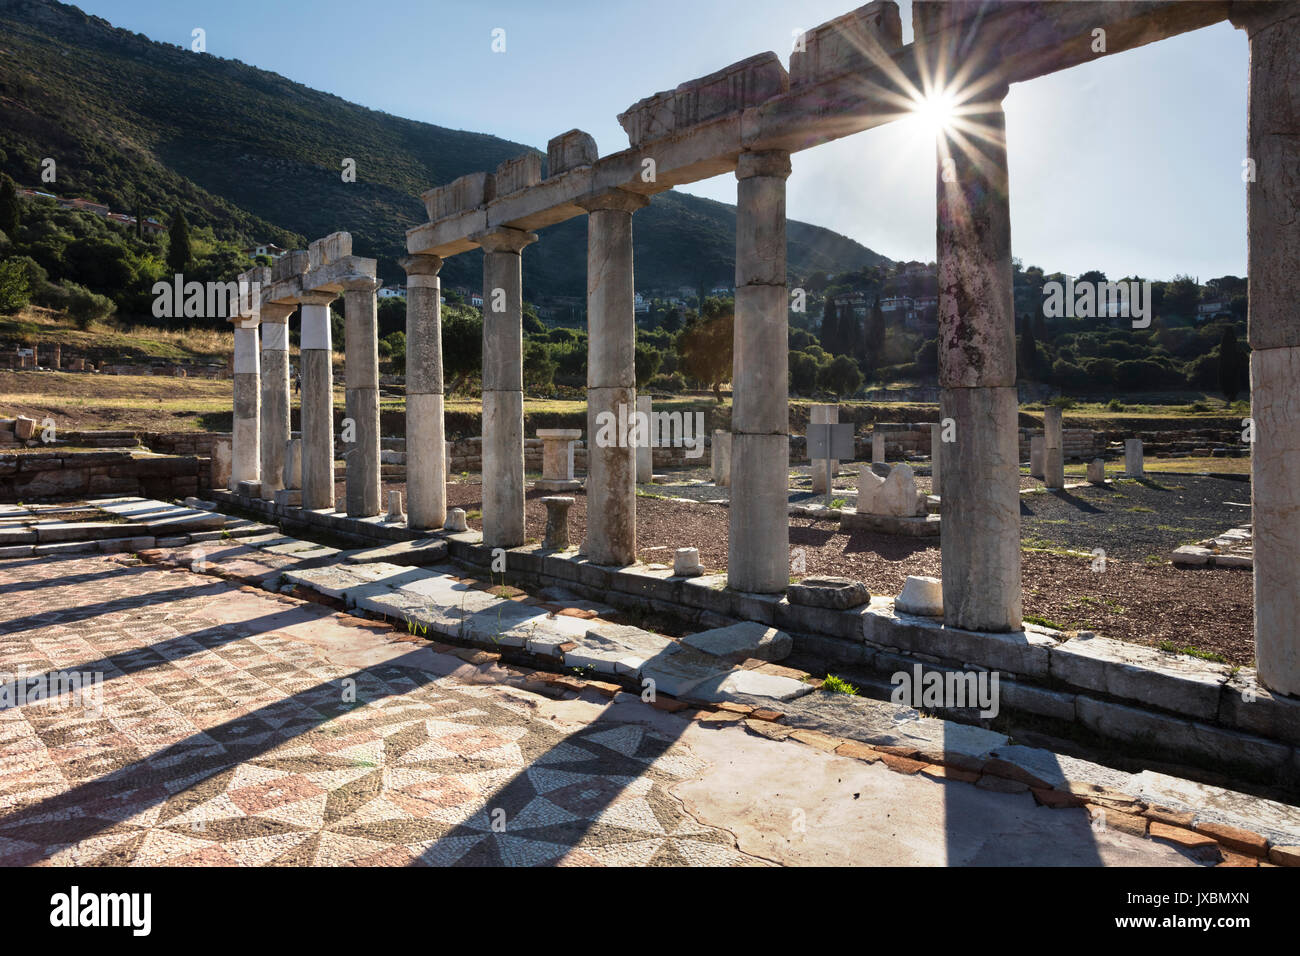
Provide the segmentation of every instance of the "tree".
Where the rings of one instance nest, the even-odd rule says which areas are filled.
[[[1196,307],[1200,300],[1200,292],[1199,288],[1191,277],[1184,275],[1176,275],[1172,281],[1165,286],[1163,301],[1164,312],[1171,315],[1187,318],[1193,317],[1196,311]]]
[[[31,291],[27,271],[22,262],[13,259],[0,261],[0,314],[15,313],[27,305],[30,300]]]
[[[839,316],[836,302],[832,296],[827,296],[824,301],[820,337],[820,345],[827,353],[837,354],[839,350]]]
[[[680,311],[675,304],[666,314],[662,323],[662,328],[671,333],[676,333],[682,328],[682,319]]]
[[[712,318],[699,318],[688,326],[680,335],[677,341],[677,348],[682,367],[689,377],[712,388],[717,402],[722,404],[721,384],[731,379],[732,370],[734,316],[727,311]]]
[[[1242,374],[1243,356],[1238,343],[1234,326],[1228,324],[1224,329],[1219,347],[1219,386],[1227,402],[1231,403],[1235,401],[1242,388]]]
[[[173,273],[183,274],[188,266],[192,258],[187,222],[183,212],[178,210],[175,214],[169,227],[168,242],[167,264]]]
[[[817,361],[812,355],[799,351],[790,352],[789,361],[789,388],[792,395],[811,396],[816,388],[818,371],[820,367]]]
[[[818,371],[817,382],[820,387],[840,398],[851,396],[861,388],[864,378],[856,362],[848,355],[840,355]]]
[[[1032,322],[1024,322],[1018,345],[1018,356],[1019,376],[1021,380],[1028,381],[1035,378],[1038,364],[1037,344]]]
[[[482,319],[475,310],[448,307],[442,318],[441,333],[444,374],[453,382],[447,391],[449,396],[465,386],[470,378],[479,373],[482,359]]]
[[[14,237],[19,224],[20,216],[19,201],[14,181],[6,174],[0,174],[0,231],[10,237]]]
[[[874,370],[880,366],[886,338],[886,327],[878,294],[875,298],[865,332],[865,361],[862,368]]]
[[[557,366],[550,356],[550,351],[544,343],[531,341],[526,344],[523,354],[522,372],[524,386],[536,389],[547,389],[552,386]]]
[[[658,373],[663,361],[663,354],[658,350],[650,346],[638,343],[635,348],[634,364],[636,385],[638,389],[643,388]]]

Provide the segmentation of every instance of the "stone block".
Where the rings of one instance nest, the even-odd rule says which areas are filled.
[[[702,574],[702,568],[700,564],[698,548],[680,548],[675,550],[673,572],[675,576],[684,577],[693,577]]]
[[[490,188],[491,198],[502,197],[536,185],[541,182],[541,154],[534,150],[517,157],[507,160],[499,165],[494,173]]]
[[[788,633],[765,625],[753,622],[743,622],[732,625],[684,636],[680,643],[706,654],[736,663],[752,658],[767,661],[781,661],[793,650],[793,639]]]
[[[617,118],[628,135],[630,144],[635,147],[667,136],[695,125],[754,106],[789,90],[789,77],[776,54],[768,52],[745,59],[707,76],[681,84],[673,90],[658,93],[637,102]]]
[[[814,576],[805,578],[787,588],[786,593],[789,603],[794,604],[840,610],[860,606],[871,601],[871,593],[863,582],[844,577],[830,576]]]
[[[943,613],[942,579],[925,576],[908,576],[903,589],[894,604],[895,610],[900,613],[925,616],[942,617]]]
[[[1095,484],[1105,484],[1105,463],[1103,459],[1098,458],[1089,462],[1087,466],[1086,480],[1090,483]]]
[[[549,177],[554,177],[569,170],[594,163],[598,157],[597,144],[591,135],[581,130],[573,129],[549,140],[547,151],[547,169]]]
[[[462,176],[444,186],[431,188],[421,195],[429,220],[435,222],[483,206],[490,197],[489,179],[492,175],[483,171]]]
[[[293,250],[273,261],[271,272],[272,282],[278,282],[290,280],[307,272],[309,268],[309,253],[305,250]]]
[[[352,238],[350,233],[340,231],[316,240],[310,243],[308,249],[308,271],[322,268],[352,255]]]
[[[796,49],[790,56],[790,88],[821,82],[847,73],[866,73],[876,68],[882,57],[890,57],[902,47],[901,22],[897,4],[888,0],[877,0],[806,32],[803,37],[802,50]]]

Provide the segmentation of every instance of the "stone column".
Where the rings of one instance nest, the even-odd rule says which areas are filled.
[[[872,443],[872,464],[885,464],[886,458],[885,435],[877,427],[873,426]]]
[[[301,301],[300,372],[300,408],[302,447],[302,508],[309,510],[335,510],[334,476],[332,337],[329,303],[336,297],[328,292],[304,294]]]
[[[1144,455],[1142,439],[1137,438],[1125,439],[1125,475],[1129,477],[1142,477],[1144,473]]]
[[[941,423],[932,423],[931,428],[931,479],[931,495],[941,495],[942,454],[943,444],[942,437],[943,427]]]
[[[482,516],[484,544],[489,547],[517,547],[524,543],[524,513],[525,499],[522,366],[522,301],[521,250],[538,238],[533,234],[505,227],[477,239],[484,251],[483,368]]]
[[[788,357],[788,303],[786,281],[786,179],[791,172],[789,153],[779,151],[740,154],[736,175],[738,180],[735,321],[734,330],[731,498],[729,512],[728,586],[737,590],[762,593],[781,593],[789,583],[788,476],[789,462]]]
[[[838,405],[813,405],[810,410],[810,424],[838,424]],[[812,489],[814,493],[825,493],[827,489],[827,461],[823,459],[811,461]],[[830,473],[832,482],[838,471],[839,462],[835,460],[830,460]]]
[[[1300,88],[1296,66],[1300,61],[1300,3],[1237,5],[1232,22],[1247,31],[1250,45],[1248,156],[1256,173],[1247,186],[1249,303],[1248,339],[1251,350],[1251,409],[1256,437],[1251,449],[1254,550],[1254,631],[1259,681],[1274,692],[1300,697],[1300,638],[1295,624],[1300,618],[1300,438],[1300,296],[1300,157],[1295,148],[1300,139]]]
[[[235,491],[241,481],[257,482],[259,474],[260,363],[258,345],[258,317],[234,319],[234,355],[232,369],[234,405],[232,436],[232,462],[230,488]]]
[[[407,524],[412,529],[439,529],[446,520],[446,485],[443,371],[440,318],[440,279],[441,257],[417,254],[400,261],[407,275],[406,382],[406,452]]]
[[[1044,410],[1044,455],[1043,476],[1045,487],[1054,490],[1062,490],[1065,486],[1064,471],[1062,409],[1056,406],[1047,406]]]
[[[984,108],[972,103],[970,121],[988,133],[973,144],[943,132],[938,139],[937,250],[939,297],[939,358],[943,413],[955,420],[955,437],[945,450],[941,535],[944,618],[949,627],[1002,632],[1019,630],[1021,622],[1019,483],[1016,374],[1008,182],[1004,114],[1001,103],[1006,87],[980,94]]]
[[[637,406],[635,391],[635,334],[632,214],[649,202],[646,197],[615,188],[580,203],[588,212],[588,396],[587,531],[584,549],[589,560],[596,564],[625,565],[636,562],[636,491],[638,450],[629,434],[623,434],[618,422],[626,420],[630,434]]]
[[[276,492],[283,488],[284,460],[285,449],[291,435],[288,336],[288,319],[296,308],[293,304],[268,303],[261,306],[261,420],[260,449],[262,497],[273,501]]]
[[[380,431],[378,385],[377,322],[377,279],[368,277],[352,277],[344,283],[345,333],[345,417],[351,420],[354,440],[346,449],[346,509],[349,517],[359,518],[379,515],[382,509],[380,478]]]

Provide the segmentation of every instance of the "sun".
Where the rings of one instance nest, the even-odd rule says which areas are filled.
[[[952,129],[956,103],[954,95],[950,91],[942,90],[934,90],[914,101],[913,110],[917,119],[936,134],[948,132]]]

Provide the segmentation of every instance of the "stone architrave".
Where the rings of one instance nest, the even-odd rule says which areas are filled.
[[[788,152],[742,152],[738,159],[736,282],[733,363],[732,463],[727,572],[729,587],[748,592],[779,593],[789,584],[788,478],[789,470],[788,344],[788,312],[786,242],[786,181],[791,169]]]
[[[1142,440],[1137,438],[1125,439],[1125,475],[1129,477],[1140,477],[1144,475],[1144,460]]]
[[[1300,165],[1295,144],[1300,141],[1300,84],[1296,79],[1300,58],[1300,3],[1234,4],[1232,22],[1247,33],[1250,49],[1248,155],[1257,171],[1247,184],[1249,302],[1248,339],[1251,350],[1251,411],[1256,437],[1251,449],[1251,484],[1254,545],[1254,633],[1259,681],[1276,693],[1300,697],[1300,548],[1300,442],[1296,438],[1300,412],[1300,276]]]
[[[982,131],[979,150],[971,150],[957,129],[940,132],[937,144],[938,357],[943,414],[954,421],[954,440],[945,447],[943,513],[941,532],[944,621],[948,627],[995,632],[1019,631],[1022,618],[1018,433],[1018,410],[1005,117],[1001,103],[1007,88],[983,89],[966,118]]]
[[[810,424],[837,424],[839,416],[839,405],[813,405],[810,410]],[[811,462],[812,487],[813,493],[824,493],[828,491],[827,484],[827,459],[818,459]],[[838,472],[840,462],[831,459],[829,472],[833,479]]]
[[[636,434],[622,435],[618,421],[632,422],[637,409],[635,391],[635,331],[632,214],[649,203],[647,197],[622,190],[609,190],[578,202],[588,213],[588,383],[587,530],[584,548],[589,560],[596,564],[627,565],[636,561],[636,485],[638,478]]]
[[[476,238],[483,251],[483,382],[482,507],[483,544],[489,547],[517,547],[523,544],[525,499],[522,362],[522,293],[521,250],[538,239],[535,234],[505,227]]]
[[[446,477],[444,392],[440,305],[440,271],[443,260],[437,256],[415,255],[400,260],[406,274],[407,291],[406,298],[406,455],[407,525],[413,529],[428,530],[442,527],[446,519]]]
[[[581,429],[538,429],[536,435],[543,443],[543,474],[541,479],[535,482],[534,487],[539,490],[552,491],[576,490],[582,487],[582,482],[575,478],[574,463],[574,443],[583,436]]]

